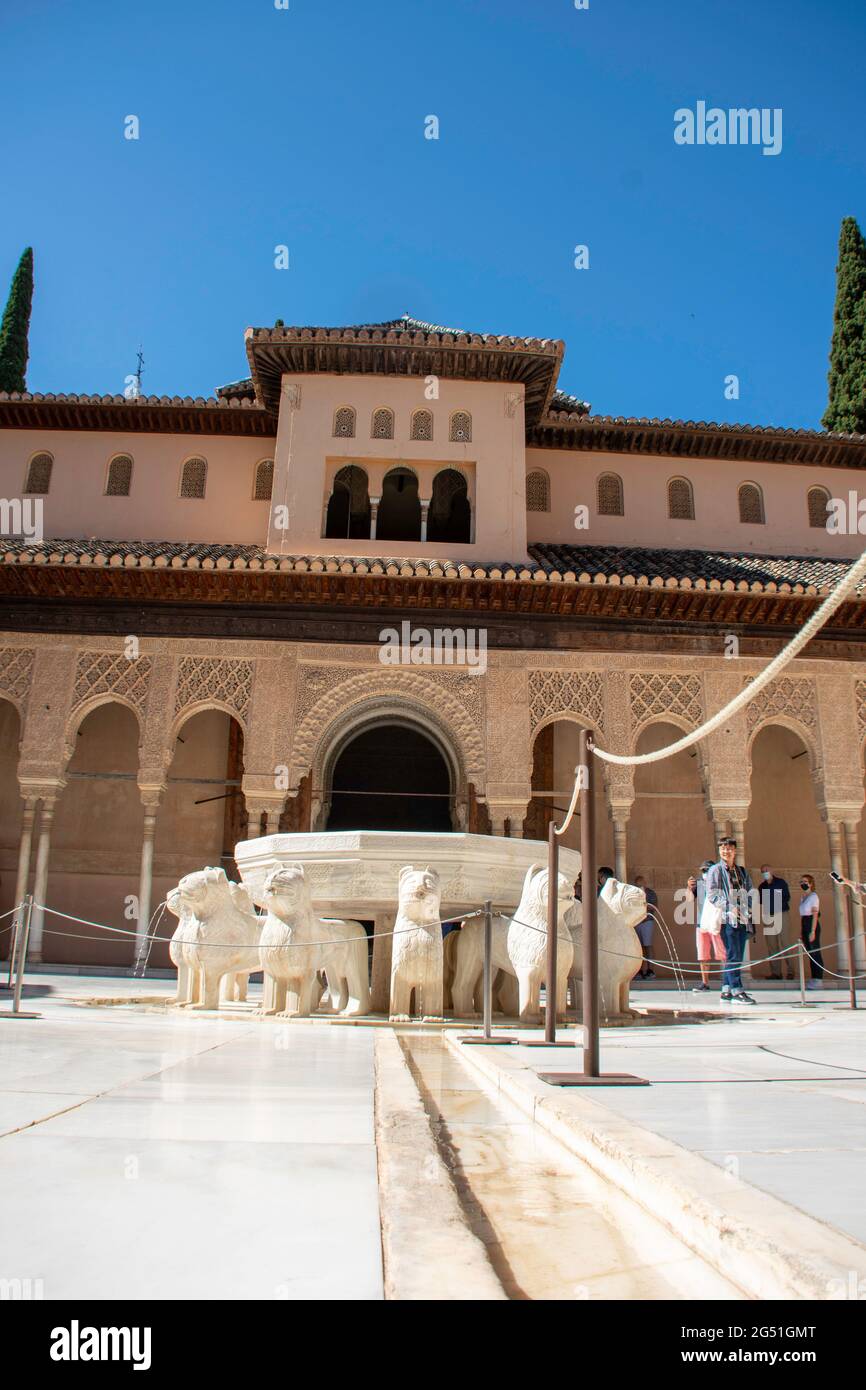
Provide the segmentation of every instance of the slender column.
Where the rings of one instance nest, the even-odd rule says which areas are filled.
[[[422,543],[427,541],[428,518],[430,503],[432,499],[420,499],[421,513],[421,532],[420,539]]]
[[[714,818],[714,833],[715,837],[713,859],[718,860],[718,846],[721,840],[729,835],[729,821],[722,819]]]
[[[156,807],[145,806],[143,832],[140,861],[138,916],[136,927],[135,956],[136,961],[147,955],[149,944],[147,938],[151,914],[153,859],[156,822]]]
[[[375,497],[370,497],[370,507],[371,511],[370,520],[370,540],[376,539],[377,530],[378,510],[381,499],[380,495]]]
[[[30,945],[28,954],[30,961],[39,963],[42,959],[42,949],[44,922],[44,914],[43,907],[46,901],[51,832],[56,801],[56,796],[47,796],[42,801],[34,885],[34,906],[31,924]]]
[[[279,833],[279,824],[282,813],[282,807],[275,809],[268,809],[265,813],[266,823],[265,834],[272,835]]]
[[[864,938],[864,914],[862,902],[852,899],[851,912],[853,920],[852,930],[855,935],[855,962],[859,971],[866,966],[866,938]],[[848,877],[858,884],[861,880],[857,824],[853,822],[845,821],[844,829],[848,866]]]
[[[837,950],[831,953],[831,966],[839,975],[844,974],[847,966],[849,945],[846,939],[850,934],[845,893],[843,886],[834,882],[833,889]],[[842,828],[840,822],[827,820],[827,830],[832,870],[844,875],[844,865],[842,843]],[[839,981],[834,980],[832,984],[837,985]]]
[[[32,797],[26,797],[22,817],[21,840],[20,838],[15,896],[15,904],[16,908],[21,904],[27,891],[32,845],[32,838],[38,798]]]
[[[614,854],[615,876],[621,882],[627,882],[627,828],[628,816],[614,815],[613,820]]]

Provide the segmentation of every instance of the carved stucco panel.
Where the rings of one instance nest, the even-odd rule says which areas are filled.
[[[533,730],[557,715],[578,715],[594,727],[603,731],[605,727],[604,689],[602,674],[588,670],[537,670],[530,672],[529,683],[531,723]]]
[[[246,732],[252,691],[254,662],[235,658],[200,657],[184,656],[179,661],[175,695],[175,716],[179,716],[187,709],[199,703],[208,702],[227,708],[236,716]]]
[[[32,681],[35,652],[33,648],[17,647],[0,648],[0,695],[9,698],[21,712],[25,709]]]

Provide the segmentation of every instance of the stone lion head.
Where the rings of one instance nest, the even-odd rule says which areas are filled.
[[[534,923],[539,919],[546,921],[548,902],[548,869],[534,863],[527,872],[524,882],[520,908],[516,914],[518,918]],[[558,876],[558,918],[561,924],[566,914],[574,903],[574,884],[561,872]]]
[[[440,905],[440,881],[439,874],[428,866],[423,869],[417,869],[413,866],[405,866],[400,871],[398,883],[398,899],[400,911],[418,920],[434,920],[438,918]]]
[[[622,918],[627,926],[634,927],[647,916],[647,902],[644,890],[634,885],[611,878],[604,885],[600,897],[616,915]]]
[[[277,865],[267,874],[261,897],[262,904],[279,915],[303,912],[312,913],[312,905],[309,885],[307,881],[303,865],[299,863],[286,863]]]
[[[181,878],[176,888],[168,895],[167,902],[172,912],[179,916],[189,913],[197,913],[209,905],[212,901],[229,893],[229,882],[224,870],[220,868],[210,867],[188,874]]]

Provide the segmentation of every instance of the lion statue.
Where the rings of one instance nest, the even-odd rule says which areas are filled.
[[[629,1008],[629,991],[632,978],[643,962],[642,950],[634,927],[647,916],[645,890],[610,877],[605,884],[597,900],[600,1018],[633,1017],[635,1012]],[[576,900],[569,911],[567,919],[574,945],[574,962],[572,973],[576,980],[582,980],[582,906]]]
[[[241,997],[245,997],[248,975],[259,969],[258,945],[261,926],[245,888],[228,880],[223,868],[206,868],[183,877],[167,897],[167,906],[180,920],[169,947],[170,957],[178,969],[177,1004],[191,1008],[218,1009],[224,980],[224,997],[233,998],[239,984]]]
[[[440,880],[437,872],[428,867],[420,870],[410,865],[401,869],[398,882],[398,909],[393,936],[390,987],[390,1018],[392,1022],[409,1021],[412,1011],[413,990],[416,1015],[428,1021],[442,1021],[444,1017],[443,990],[443,946],[440,916]]]
[[[323,998],[320,971],[326,976],[332,1009],[346,1016],[358,1016],[370,1012],[367,935],[360,922],[321,918],[314,912],[309,886],[301,863],[277,864],[268,874],[262,892],[262,902],[268,911],[260,942],[261,967],[272,982],[271,991],[266,990],[263,1012],[284,1017],[308,1017]]]
[[[541,1017],[540,990],[546,972],[548,872],[541,864],[532,864],[525,877],[521,899],[512,917],[496,914],[493,919],[492,970],[517,979],[517,1001],[513,997],[513,988],[507,980],[500,980],[497,988],[501,1005],[508,1014],[516,1011],[522,1021],[540,1022]],[[449,961],[453,966],[451,988],[454,1017],[477,1017],[476,994],[483,969],[483,922],[476,917],[447,938]],[[558,880],[557,1016],[565,1018],[567,979],[572,970],[573,946],[565,916],[574,904],[573,884],[561,873]]]

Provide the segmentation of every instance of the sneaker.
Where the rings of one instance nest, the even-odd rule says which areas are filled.
[[[733,995],[732,998],[734,1002],[753,1004],[757,1001],[744,990],[741,990]]]
[[[655,972],[651,969],[646,972],[644,979],[655,979],[656,977]]]
[[[822,988],[822,981],[815,979],[813,979],[806,982],[805,988],[809,990],[817,990]]]
[[[710,988],[706,983],[702,983],[694,988],[693,986],[692,992],[697,993],[710,992]]]
[[[730,1002],[732,998],[732,994],[730,988],[723,988],[720,995],[720,999],[725,1002]]]

